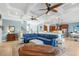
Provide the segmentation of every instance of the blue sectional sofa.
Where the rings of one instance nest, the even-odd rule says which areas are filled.
[[[55,40],[59,37],[57,35],[49,34],[25,34],[23,35],[24,43],[26,43],[30,41],[28,40],[36,39],[40,40],[44,42],[44,44],[49,45],[51,45],[55,47],[56,45],[57,47],[57,41]]]

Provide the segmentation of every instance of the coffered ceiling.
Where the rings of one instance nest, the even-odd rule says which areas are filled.
[[[0,3],[0,13],[1,13],[5,15],[11,16],[23,19],[27,19],[25,20],[30,19],[28,17],[34,16],[40,16],[39,19],[40,17],[40,20],[45,20],[47,19],[49,21],[48,19],[50,19],[50,20],[54,18],[55,20],[55,17],[61,17],[62,19],[66,19],[66,22],[68,22],[69,18],[71,20],[75,19],[79,19],[79,15],[78,17],[79,13],[79,4],[77,3],[71,4],[73,3],[65,3],[61,6],[59,8],[59,12],[58,13],[52,12],[50,11],[47,15],[43,13],[45,13],[47,11],[43,10],[39,10],[41,9],[45,9],[46,7],[45,3]],[[57,3],[51,3],[53,5]],[[79,20],[75,20],[78,21],[79,21]],[[45,15],[43,15],[41,14],[43,14]],[[42,15],[41,17],[40,15]],[[45,19],[43,19],[43,18],[44,18]],[[54,21],[54,20],[53,19],[53,21]],[[73,20],[73,22],[74,22],[74,21]]]

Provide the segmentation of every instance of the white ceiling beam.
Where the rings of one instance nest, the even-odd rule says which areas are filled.
[[[7,3],[6,4],[8,9],[15,10],[16,11],[23,12],[23,11],[17,8],[15,8],[9,5],[11,4]]]
[[[24,14],[23,19],[27,18],[28,16],[31,17],[28,15],[32,14],[29,12],[32,10],[34,10],[35,6],[39,3],[34,3],[30,5],[27,11],[28,12]]]
[[[38,3],[33,3],[35,4],[31,4],[29,7],[26,15],[27,15],[31,12],[30,11],[34,9],[37,4]]]

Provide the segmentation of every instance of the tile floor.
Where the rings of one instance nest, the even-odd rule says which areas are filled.
[[[11,41],[8,42],[0,43],[0,56],[18,56],[18,48],[24,44],[20,44],[18,43],[20,42],[16,41],[11,42],[13,41],[9,42]],[[79,56],[79,42],[74,41],[70,38],[66,38],[65,43],[65,47],[64,52],[60,55],[65,56]]]

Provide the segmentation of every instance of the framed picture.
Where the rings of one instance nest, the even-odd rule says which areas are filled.
[[[15,31],[15,27],[13,26],[9,26],[9,30],[10,32],[14,32]]]

